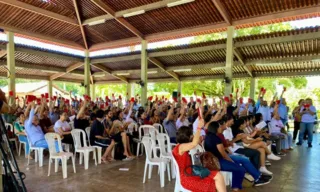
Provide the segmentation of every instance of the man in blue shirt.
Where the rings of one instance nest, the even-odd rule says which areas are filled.
[[[280,97],[280,103],[278,107],[278,113],[283,124],[284,125],[286,125],[288,121],[288,109],[287,105],[286,100],[287,99],[283,98],[283,95],[285,91],[285,88],[284,88],[282,93]]]

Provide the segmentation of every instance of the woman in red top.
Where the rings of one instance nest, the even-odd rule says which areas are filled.
[[[200,138],[200,132],[205,123],[202,118],[198,123],[197,130],[191,142],[190,141],[193,135],[193,129],[188,127],[183,126],[178,130],[177,135],[177,140],[178,144],[173,150],[173,155],[179,167],[180,173],[180,177],[181,183],[183,187],[194,192],[217,192],[215,191],[222,192],[226,192],[226,188],[223,177],[220,172],[216,171],[211,171],[211,174],[207,177],[202,179],[198,176],[188,176],[185,174],[185,170],[188,166],[192,165],[190,155],[189,157],[188,151],[194,148],[198,145]],[[191,173],[191,168],[190,171]]]

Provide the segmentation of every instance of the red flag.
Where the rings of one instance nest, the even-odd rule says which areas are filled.
[[[264,90],[263,86],[260,90],[260,92],[263,92]]]
[[[230,102],[229,97],[224,97],[224,101],[228,103]]]
[[[205,93],[202,93],[202,98],[205,99],[206,99],[206,97]]]
[[[182,102],[187,104],[188,103],[186,98],[184,97],[182,97]]]
[[[13,96],[13,91],[9,91],[9,95],[10,97]]]
[[[242,96],[239,100],[240,104],[243,104],[243,99]]]
[[[130,101],[131,102],[135,102],[135,98],[133,96]]]
[[[275,102],[279,105],[280,104],[280,100],[278,100]]]
[[[234,95],[230,94],[230,98],[233,98],[233,96]]]
[[[49,97],[49,93],[45,93],[45,98],[48,99]]]
[[[173,97],[174,102],[176,102],[177,104],[178,101],[176,97]]]

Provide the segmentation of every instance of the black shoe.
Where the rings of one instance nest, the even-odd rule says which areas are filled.
[[[260,186],[265,185],[270,183],[270,181],[266,181],[266,180],[260,178],[259,180],[254,182],[254,186]]]
[[[261,174],[260,179],[267,181],[271,181],[273,178],[273,176],[271,175],[262,175]]]
[[[312,148],[312,144],[308,144],[308,148]]]
[[[296,145],[301,146],[302,144],[303,143],[297,142]]]

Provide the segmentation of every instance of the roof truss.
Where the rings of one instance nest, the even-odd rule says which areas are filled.
[[[78,8],[77,0],[73,0],[73,3],[75,10],[78,22],[80,28],[84,43],[86,49],[88,49],[88,46],[85,33],[84,28],[83,28],[81,19],[80,14]]]
[[[172,76],[175,80],[179,81],[180,80],[179,75],[178,76],[175,72],[171,71],[168,71],[164,65],[158,60],[155,58],[150,58],[149,56],[148,60],[154,64],[162,70],[166,72],[168,75]]]
[[[104,66],[100,64],[92,64],[92,66],[100,70],[105,73],[113,76],[122,81],[126,83],[128,83],[128,81],[125,77],[116,75],[111,73],[113,72],[112,71]]]

